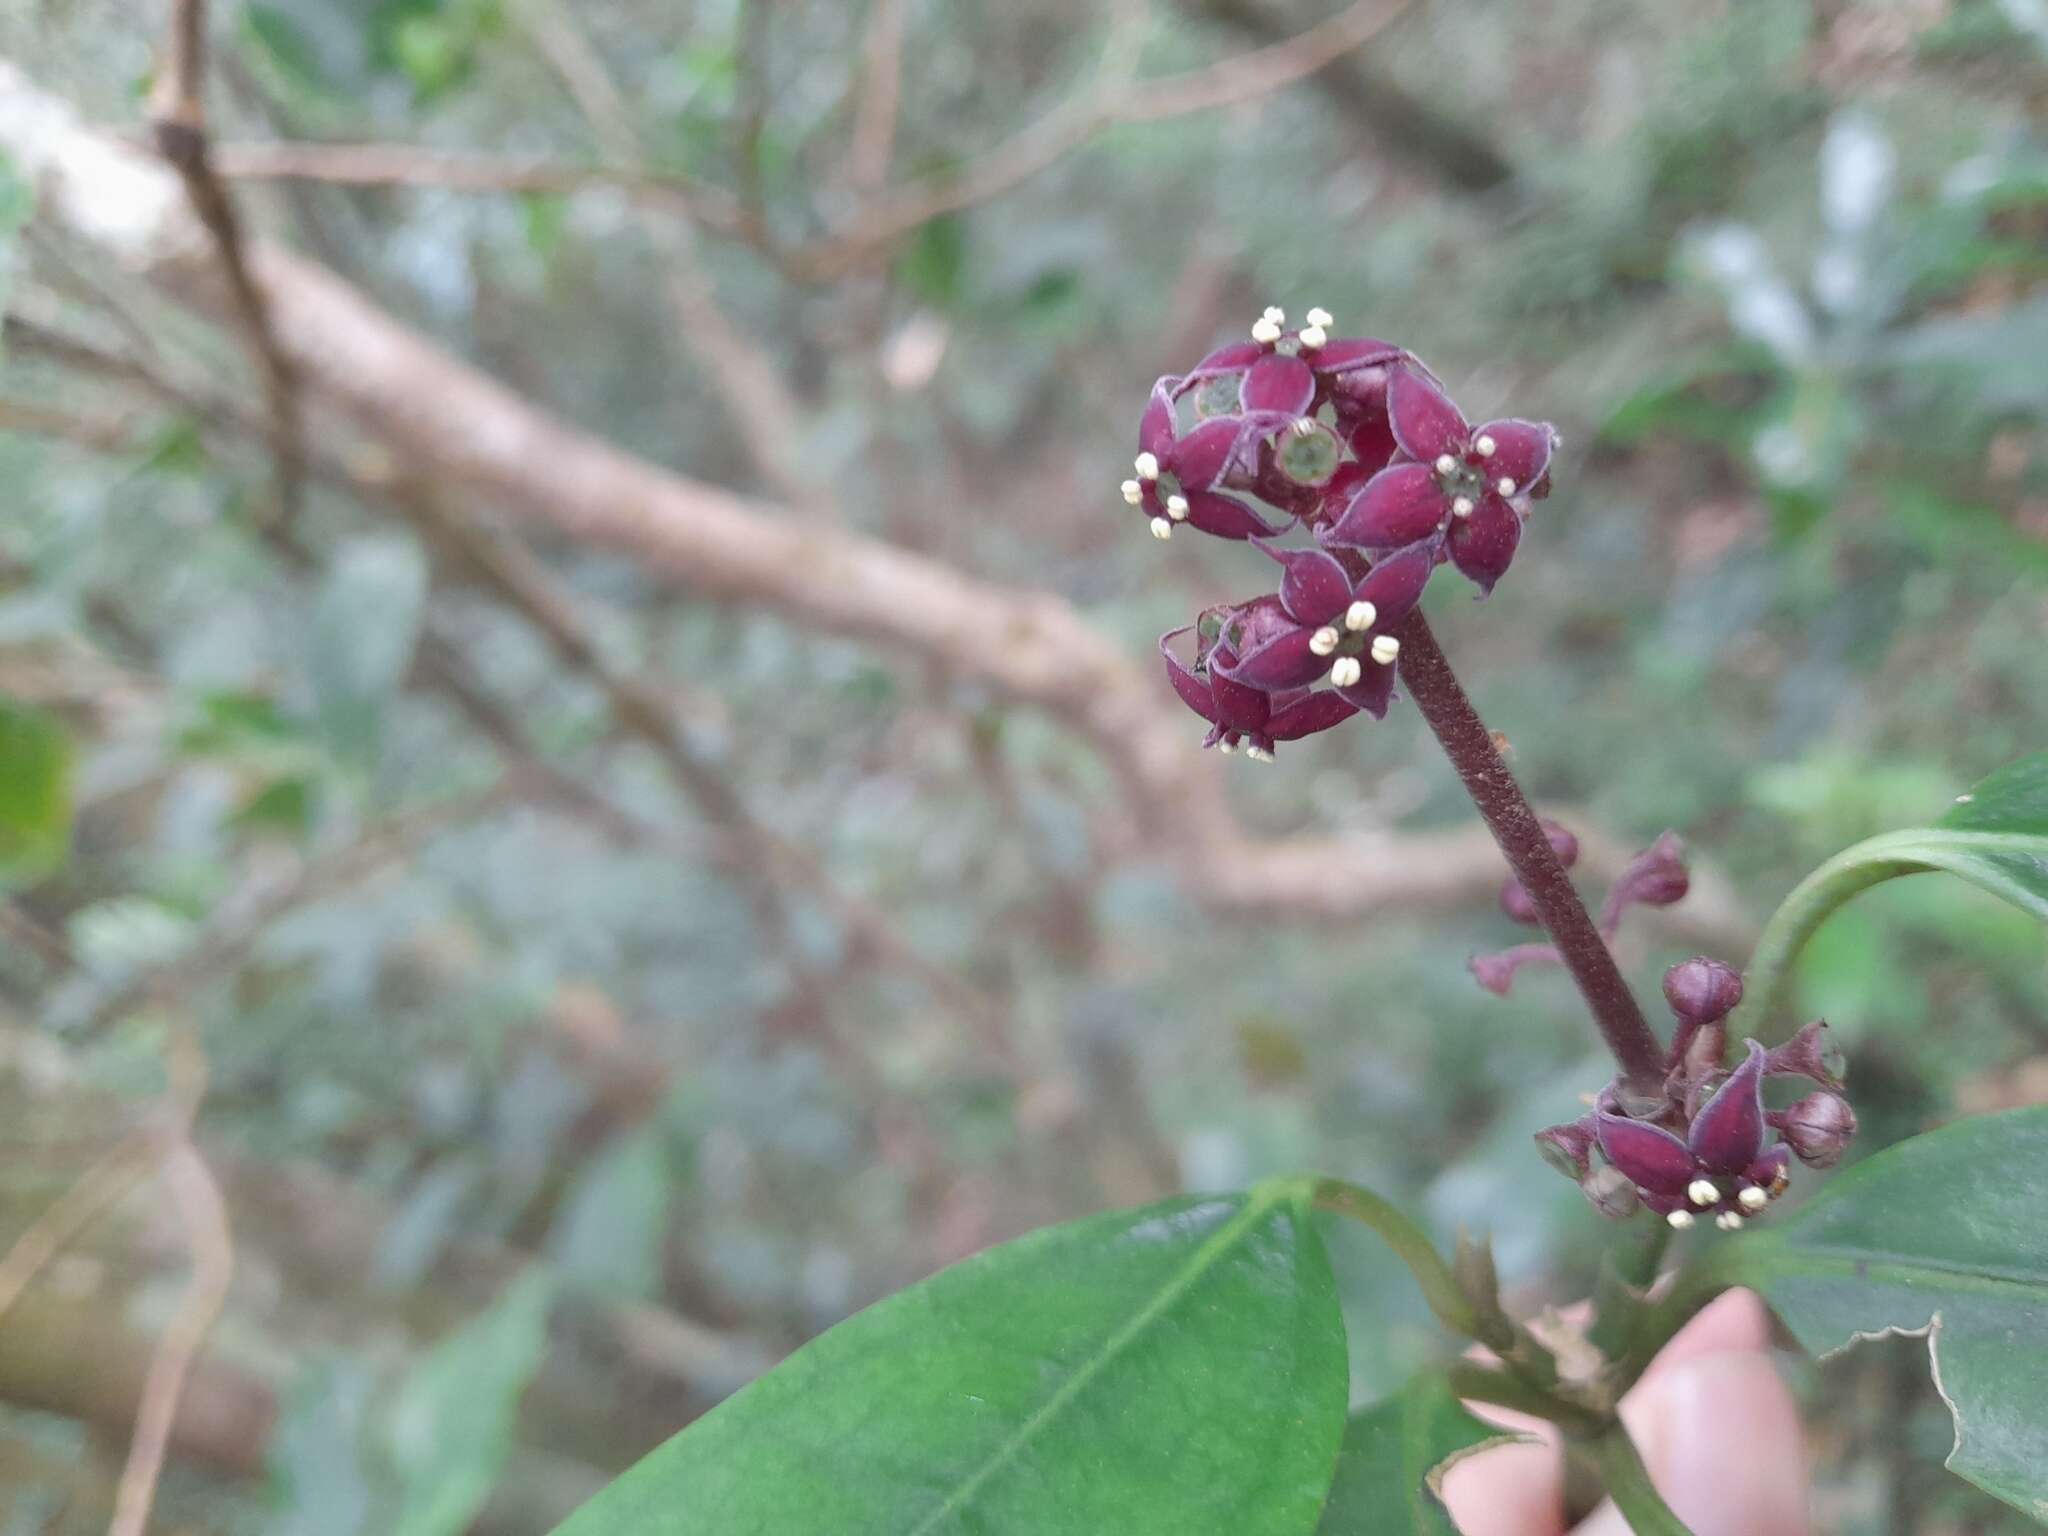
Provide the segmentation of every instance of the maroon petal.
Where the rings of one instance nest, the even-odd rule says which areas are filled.
[[[1377,611],[1373,631],[1383,633],[1395,627],[1417,604],[1437,563],[1436,541],[1424,540],[1379,560],[1357,588],[1356,597],[1372,603]]]
[[[1448,513],[1448,503],[1434,470],[1426,464],[1406,464],[1381,470],[1359,492],[1329,532],[1330,540],[1369,550],[1399,549],[1437,532]]]
[[[1488,594],[1511,564],[1522,533],[1522,519],[1506,501],[1490,491],[1482,495],[1478,505],[1468,517],[1452,519],[1448,544],[1450,559],[1459,571]]]
[[[1766,1125],[1761,1092],[1765,1055],[1762,1047],[1751,1040],[1747,1058],[1700,1109],[1688,1132],[1688,1145],[1699,1164],[1713,1174],[1735,1176],[1757,1159],[1764,1147]]]
[[[1212,675],[1268,691],[1304,687],[1330,668],[1328,657],[1316,654],[1310,647],[1315,631],[1314,626],[1300,625],[1276,634],[1245,653],[1234,665],[1221,668],[1212,667]]]
[[[1190,632],[1195,626],[1185,626],[1161,636],[1159,647],[1166,664],[1168,677],[1175,691],[1188,707],[1205,719],[1215,723],[1218,718],[1209,683],[1179,660],[1172,647],[1179,637]]]
[[[1357,712],[1354,704],[1331,690],[1317,690],[1301,701],[1275,713],[1269,722],[1268,733],[1277,741],[1297,740],[1331,728],[1352,717]]]
[[[1348,702],[1377,719],[1384,719],[1393,696],[1396,673],[1394,664],[1374,662],[1369,656],[1363,659],[1363,669],[1358,683],[1336,691]]]
[[[1236,539],[1276,536],[1285,530],[1268,522],[1243,501],[1218,492],[1203,490],[1189,490],[1184,493],[1189,504],[1187,524],[1195,529],[1221,538]]]
[[[1237,682],[1226,676],[1212,658],[1209,682],[1218,722],[1235,731],[1252,732],[1264,731],[1271,714],[1270,700],[1266,691]]]
[[[1510,479],[1516,493],[1526,490],[1547,470],[1555,438],[1548,424],[1512,419],[1503,419],[1482,424],[1474,430],[1472,440],[1476,446],[1482,438],[1492,438],[1495,452],[1479,460],[1490,484],[1502,478]]]
[[[1773,1192],[1789,1174],[1791,1148],[1782,1143],[1772,1147],[1747,1167],[1742,1174],[1743,1181]]]
[[[1183,494],[1210,489],[1221,476],[1237,443],[1240,425],[1235,418],[1222,417],[1203,422],[1171,443],[1160,456],[1163,469],[1172,473],[1180,483]]]
[[[1598,1140],[1604,1156],[1645,1192],[1667,1198],[1682,1198],[1698,1172],[1693,1155],[1684,1143],[1667,1130],[1608,1111],[1598,1114]]]
[[[1352,581],[1341,562],[1329,553],[1316,549],[1283,550],[1261,540],[1256,545],[1284,568],[1279,590],[1280,601],[1290,616],[1302,625],[1319,626],[1332,623],[1348,606],[1352,599]]]
[[[1254,342],[1240,342],[1226,345],[1213,351],[1202,359],[1176,386],[1175,393],[1185,393],[1191,386],[1217,375],[1243,371],[1268,354],[1264,345]]]
[[[1388,416],[1382,408],[1366,410],[1348,434],[1348,442],[1359,463],[1371,470],[1377,470],[1387,465],[1398,448]]]
[[[1432,464],[1442,455],[1463,456],[1472,434],[1463,416],[1446,395],[1411,369],[1403,368],[1393,372],[1388,385],[1388,405],[1393,433],[1401,448],[1421,463]]]
[[[1242,383],[1241,402],[1246,412],[1279,412],[1296,419],[1305,413],[1314,399],[1316,383],[1312,368],[1298,357],[1272,354],[1252,365]]]
[[[1164,459],[1175,440],[1177,428],[1171,390],[1178,380],[1166,375],[1155,382],[1150,399],[1139,426],[1139,449]]]
[[[1304,355],[1318,373],[1336,373],[1364,367],[1383,366],[1403,359],[1407,355],[1401,347],[1373,338],[1333,338],[1320,348],[1304,351]]]

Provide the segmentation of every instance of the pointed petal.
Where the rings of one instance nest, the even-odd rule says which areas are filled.
[[[1449,507],[1433,468],[1423,464],[1408,464],[1380,470],[1357,494],[1329,532],[1330,540],[1369,550],[1399,549],[1434,534],[1448,517]]]
[[[1367,409],[1348,434],[1348,442],[1359,463],[1371,470],[1378,470],[1389,463],[1399,447],[1384,409]]]
[[[1281,527],[1269,523],[1242,500],[1219,492],[1190,490],[1185,493],[1189,504],[1188,525],[1200,531],[1225,539],[1242,539],[1274,536],[1286,531]]]
[[[1177,427],[1171,391],[1177,381],[1170,375],[1156,381],[1139,427],[1139,448],[1164,460],[1175,439]]]
[[[1301,701],[1275,713],[1269,722],[1268,732],[1277,741],[1297,740],[1331,728],[1350,718],[1356,711],[1355,706],[1332,690],[1317,690]]]
[[[1159,644],[1171,685],[1184,703],[1201,717],[1214,723],[1218,718],[1209,683],[1181,662],[1174,652],[1173,644],[1181,636],[1190,632],[1195,626],[1185,626],[1161,636]]]
[[[1246,341],[1224,345],[1205,356],[1179,384],[1177,392],[1184,392],[1189,386],[1219,374],[1241,372],[1269,354],[1264,346],[1255,342]]]
[[[1464,455],[1471,435],[1464,417],[1446,395],[1414,371],[1403,367],[1392,374],[1388,388],[1388,404],[1393,433],[1403,450],[1420,462],[1431,465],[1441,454]]]
[[[1506,501],[1489,490],[1469,517],[1452,519],[1448,544],[1451,562],[1488,595],[1512,562],[1522,533],[1522,519]]]
[[[1319,626],[1331,623],[1347,608],[1352,599],[1352,582],[1343,565],[1332,555],[1319,549],[1282,549],[1260,540],[1256,545],[1283,567],[1284,574],[1278,591],[1282,605],[1293,619],[1304,625]]]
[[[1304,351],[1303,355],[1318,373],[1333,373],[1366,367],[1381,366],[1404,359],[1407,355],[1401,347],[1373,338],[1333,338],[1319,349]]]
[[[1757,1158],[1763,1150],[1766,1126],[1761,1092],[1765,1055],[1762,1046],[1750,1040],[1746,1059],[1696,1114],[1688,1134],[1688,1145],[1700,1165],[1711,1173],[1727,1176],[1737,1175]]]
[[[1316,385],[1314,372],[1301,358],[1276,354],[1263,357],[1250,368],[1243,383],[1241,397],[1243,407],[1247,412],[1274,411],[1297,419],[1307,411],[1315,396]]]
[[[1377,719],[1384,719],[1393,695],[1396,672],[1395,665],[1375,662],[1368,657],[1364,659],[1362,677],[1356,685],[1336,690],[1345,700]]]
[[[1357,598],[1372,602],[1378,611],[1372,629],[1377,633],[1383,633],[1397,626],[1416,606],[1437,563],[1437,547],[1434,540],[1425,540],[1380,559],[1357,588]]]
[[[1168,450],[1160,455],[1163,468],[1177,478],[1184,494],[1210,489],[1221,476],[1238,441],[1240,424],[1236,418],[1222,417],[1205,421],[1171,443]]]
[[[1783,1178],[1789,1175],[1791,1148],[1783,1142],[1770,1148],[1744,1170],[1742,1177],[1745,1182],[1770,1190]]]
[[[1686,1144],[1667,1130],[1607,1110],[1598,1114],[1597,1138],[1604,1156],[1643,1191],[1667,1198],[1682,1198],[1697,1172],[1694,1159]]]
[[[1264,731],[1271,714],[1270,699],[1265,691],[1233,680],[1224,675],[1212,658],[1209,682],[1218,722],[1236,731],[1249,732]]]
[[[1542,476],[1549,464],[1554,441],[1552,430],[1548,424],[1514,419],[1504,419],[1485,423],[1473,430],[1473,442],[1485,437],[1493,438],[1495,453],[1480,461],[1490,482],[1503,477],[1512,480],[1516,494],[1525,491]]]
[[[1300,625],[1282,631],[1249,650],[1232,666],[1212,669],[1212,675],[1267,691],[1304,687],[1328,671],[1331,664],[1327,657],[1316,655],[1311,648],[1314,626]]]

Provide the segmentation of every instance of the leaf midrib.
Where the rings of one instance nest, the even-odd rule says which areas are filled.
[[[985,1485],[1155,1321],[1187,1293],[1229,1248],[1276,1207],[1291,1200],[1298,1204],[1306,1199],[1307,1185],[1299,1180],[1254,1189],[1244,1209],[1206,1240],[1177,1275],[1103,1343],[1092,1358],[1081,1366],[932,1512],[909,1531],[908,1536],[927,1536],[938,1524],[970,1503]]]

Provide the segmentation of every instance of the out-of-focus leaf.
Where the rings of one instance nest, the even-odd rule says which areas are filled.
[[[1820,924],[1852,897],[1886,880],[1933,870],[1953,874],[2048,922],[2048,750],[2025,757],[1977,784],[1931,827],[1868,838],[1826,862],[1789,894],[1767,925],[1748,969],[1749,993],[1738,1018],[1767,1025],[1779,1006],[1794,961]]]
[[[1333,1480],[1318,1529],[1319,1536],[1458,1536],[1439,1496],[1441,1475],[1451,1463],[1486,1447],[1517,1438],[1469,1414],[1440,1371],[1427,1371],[1415,1377],[1397,1393],[1353,1413],[1348,1421]]]
[[[356,1536],[367,1529],[374,1499],[362,1455],[363,1435],[375,1384],[374,1375],[360,1362],[325,1360],[303,1372],[286,1395],[278,1425],[269,1443],[268,1462],[275,1509],[269,1529],[277,1536]]]
[[[319,51],[296,17],[276,5],[250,4],[243,9],[240,16],[244,48],[258,57],[291,87],[313,97],[332,97],[340,94],[340,88],[321,62]]]
[[[313,610],[306,659],[321,727],[337,759],[364,767],[376,760],[385,708],[402,680],[414,650],[428,583],[425,563],[415,544],[394,539],[365,539],[343,548]]]
[[[905,246],[897,264],[897,278],[913,295],[936,308],[946,308],[959,297],[966,260],[966,240],[963,222],[955,215],[942,215],[920,225]]]
[[[1238,1197],[1178,1200],[1047,1229],[958,1265],[831,1330],[638,1464],[560,1528],[561,1536],[721,1536],[806,1530],[927,1532],[1001,1531],[1176,1536],[1193,1529],[1270,1536],[1313,1531],[1342,1433],[1346,1393],[1343,1332],[1331,1274],[1307,1212],[1312,1181],[1287,1181]]]
[[[381,1232],[372,1270],[379,1284],[399,1288],[414,1286],[424,1277],[455,1230],[455,1223],[464,1203],[479,1181],[481,1170],[474,1158],[453,1155],[436,1162],[416,1183]]]
[[[533,1268],[514,1281],[490,1309],[435,1346],[410,1372],[398,1395],[387,1428],[391,1459],[401,1478],[404,1498],[393,1536],[460,1536],[482,1508],[513,1450],[516,1406],[543,1358],[554,1281],[543,1271]]]
[[[1895,334],[1873,353],[1873,362],[1900,375],[1910,385],[1918,374],[1923,385],[1937,378],[1951,380],[1968,391],[1978,411],[2026,411],[2048,414],[2048,372],[2039,363],[2048,353],[2048,297],[2036,297],[2010,306],[1934,317]]]
[[[1725,1246],[1716,1264],[1731,1281],[1758,1289],[1804,1346],[1821,1355],[1888,1331],[1928,1334],[1936,1381],[1954,1416],[1956,1439],[1949,1468],[2039,1520],[2048,1521],[2048,1456],[2043,1456],[2043,1425],[2048,1422],[2048,1372],[2042,1371],[2041,1344],[2048,1331],[2048,1124],[2048,1109],[2038,1107],[1970,1119],[1894,1146],[1830,1181],[1803,1210]]]
[[[563,1278],[597,1289],[646,1299],[656,1292],[672,1189],[666,1155],[660,1133],[648,1129],[625,1138],[594,1162],[580,1179],[550,1239],[550,1251]]]
[[[72,817],[73,750],[67,733],[55,716],[0,694],[0,891],[36,882],[60,870],[68,857]]]

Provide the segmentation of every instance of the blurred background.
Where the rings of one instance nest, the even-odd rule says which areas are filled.
[[[809,1336],[937,1267],[1047,1221],[1310,1166],[1370,1183],[1452,1230],[1490,1229],[1519,1306],[1584,1294],[1603,1227],[1528,1143],[1606,1075],[1562,975],[1531,970],[1504,1001],[1475,987],[1466,960],[1524,937],[1495,906],[1502,869],[1411,707],[1283,749],[1274,767],[1206,756],[1153,658],[1158,633],[1270,580],[1256,554],[1189,535],[1159,545],[1118,497],[1148,387],[1278,304],[1414,347],[1471,413],[1550,417],[1566,443],[1513,575],[1489,603],[1437,581],[1432,622],[1537,803],[1586,838],[1585,889],[1668,827],[1695,851],[1695,895],[1623,938],[1635,981],[1698,949],[1736,960],[1799,876],[1850,840],[1917,821],[2048,734],[2048,11],[2039,0],[1379,0],[708,0],[218,0],[198,72],[213,168],[180,180],[153,154],[151,121],[195,127],[161,0],[3,0],[0,15],[0,1116],[0,1534],[158,1531],[538,1534],[611,1474]],[[2026,917],[1953,883],[1887,885],[1823,930],[1798,985],[1849,1046],[1867,1151],[1960,1113],[2048,1099],[2048,942]],[[1951,1433],[1916,1343],[1896,1341],[1811,1369],[1820,1527],[1839,1533],[2005,1532],[2026,1522],[1939,1470]],[[1438,1337],[1398,1267],[1340,1233],[1357,1398],[1391,1388]],[[253,321],[236,264],[272,290]]]

